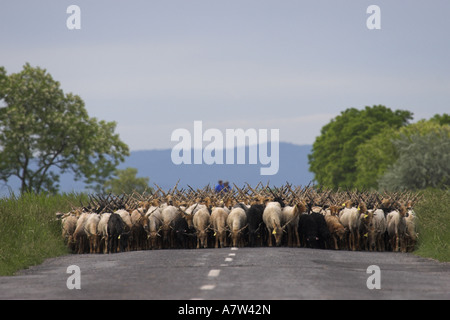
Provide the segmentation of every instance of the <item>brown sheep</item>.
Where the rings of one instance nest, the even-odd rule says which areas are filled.
[[[338,243],[342,243],[345,238],[345,228],[341,223],[338,218],[337,215],[339,211],[339,207],[335,206],[332,206],[328,209],[330,210],[330,214],[325,216],[325,219],[330,233],[334,243],[334,246],[335,250],[339,250],[340,246],[339,247]]]

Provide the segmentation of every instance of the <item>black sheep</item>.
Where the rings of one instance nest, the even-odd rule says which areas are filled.
[[[319,248],[323,249],[327,249],[327,244],[331,236],[329,229],[326,223],[326,221],[323,215],[319,213],[312,213],[311,215],[316,222],[318,228],[319,240]]]
[[[124,223],[122,219],[119,214],[112,213],[108,221],[107,229],[108,235],[108,253],[116,253],[118,245],[120,248],[120,252],[124,252],[127,242],[128,234],[124,232]]]
[[[260,204],[255,204],[250,207],[246,213],[247,215],[248,230],[249,236],[249,246],[253,247],[258,245],[261,246],[266,245],[264,237],[266,236],[265,228],[263,221],[263,214],[265,206]]]
[[[326,249],[326,244],[330,236],[328,228],[325,220],[322,214],[314,212],[310,214],[304,214],[300,215],[298,229],[301,242],[304,247],[320,249]]]

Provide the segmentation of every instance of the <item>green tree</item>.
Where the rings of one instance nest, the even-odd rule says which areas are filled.
[[[445,124],[450,125],[450,115],[449,115],[445,113],[441,115],[437,114],[433,116],[430,120],[439,123],[440,125],[444,125]]]
[[[115,173],[116,177],[112,178],[105,182],[104,186],[105,192],[110,192],[114,194],[120,194],[124,193],[129,194],[135,191],[142,194],[145,190],[152,190],[148,185],[149,181],[149,177],[144,177],[138,178],[137,176],[138,170],[135,168],[130,168],[130,167],[123,170],[116,170]]]
[[[90,118],[80,97],[71,93],[65,94],[60,88],[60,84],[44,69],[38,67],[34,68],[27,63],[21,72],[7,76],[4,68],[0,68],[0,180],[8,181],[9,177],[16,176],[21,180],[21,192],[30,191],[40,192],[45,191],[56,192],[58,187],[59,174],[69,171],[74,172],[77,180],[84,178],[84,182],[92,185],[97,183],[103,184],[117,166],[129,153],[128,146],[120,140],[118,134],[114,133],[116,124],[112,122],[99,121],[95,118]]]
[[[368,140],[364,143],[358,146],[356,153],[356,177],[355,186],[360,189],[378,189],[378,178],[383,175],[389,165],[393,164],[398,157],[397,151],[391,140],[394,137],[399,135],[398,129],[390,128],[386,128],[386,129]]]
[[[398,159],[393,165],[389,167],[385,173],[380,179],[379,184],[380,188],[389,190],[422,189],[429,187],[438,188],[442,188],[450,186],[450,126],[446,125],[441,127],[438,131],[425,134],[416,133],[411,135],[401,134],[399,138],[393,141],[399,155]]]
[[[372,107],[367,106],[362,110],[351,108],[344,111],[321,129],[321,135],[314,141],[312,152],[309,156],[310,171],[315,173],[315,179],[320,185],[333,188],[344,187],[352,188],[356,186],[357,177],[356,166],[356,161],[357,148],[362,144],[374,136],[383,131],[390,128],[399,128],[407,124],[412,118],[412,113],[408,111],[400,110],[393,111],[385,106],[380,105],[376,105]]]
[[[400,155],[399,151],[393,142],[401,137],[401,135],[409,136],[416,135],[425,135],[433,133],[438,134],[442,129],[441,121],[436,119],[445,118],[445,113],[443,117],[436,115],[429,120],[421,120],[416,123],[401,127],[400,129],[386,129],[359,146],[357,149],[356,160],[357,174],[356,187],[361,188],[369,188],[378,189],[378,181],[385,173],[388,167],[394,165],[398,159]]]

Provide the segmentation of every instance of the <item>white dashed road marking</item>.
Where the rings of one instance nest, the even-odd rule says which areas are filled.
[[[200,287],[200,290],[212,290],[217,286],[215,285],[204,285]]]
[[[208,277],[215,277],[219,276],[219,275],[221,271],[220,269],[213,269],[208,273]]]
[[[208,274],[208,278],[215,278],[219,276],[221,271],[220,269],[211,269]],[[210,290],[214,290],[216,288],[216,284],[207,284],[200,287],[200,290],[206,291]],[[230,253],[229,252],[228,257],[225,258],[225,262],[231,262],[236,255],[236,253]],[[236,251],[239,249],[236,247],[232,247],[231,249],[232,251]],[[222,264],[219,266],[224,267],[228,266],[228,264]],[[203,298],[194,298],[191,300],[200,300]]]

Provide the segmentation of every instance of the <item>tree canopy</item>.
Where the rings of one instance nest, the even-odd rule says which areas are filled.
[[[149,181],[149,177],[137,177],[138,170],[135,168],[130,168],[130,167],[123,170],[116,170],[115,173],[116,177],[114,177],[106,181],[104,185],[105,192],[116,194],[120,194],[124,193],[129,194],[133,193],[134,191],[140,194],[144,193],[145,190],[150,191],[153,189],[148,186]]]
[[[411,119],[413,114],[409,111],[403,110],[392,110],[382,105],[376,105],[372,107],[367,106],[361,110],[350,108],[344,111],[321,129],[321,135],[314,141],[312,152],[309,156],[310,171],[315,173],[315,180],[322,186],[334,188],[342,187],[347,188],[352,188],[357,186],[357,153],[358,147],[381,132],[393,129],[397,129],[408,124]]]
[[[417,130],[410,130],[406,133],[400,133],[398,138],[392,140],[392,144],[396,149],[398,155],[398,159],[390,165],[382,176],[378,178],[379,188],[389,190],[420,189],[424,189],[428,187],[437,188],[442,188],[450,186],[450,125],[438,126],[432,130],[421,131]]]
[[[27,62],[21,72],[7,76],[5,68],[0,68],[0,180],[8,181],[9,177],[16,176],[21,180],[21,192],[28,191],[45,191],[56,192],[58,187],[59,175],[70,170],[74,172],[76,179],[84,179],[85,183],[93,185],[98,184],[102,185],[129,152],[128,146],[120,140],[119,135],[115,133],[116,122],[108,122],[89,117],[82,99],[77,95],[71,93],[65,94],[59,85],[45,69],[30,66]]]
[[[397,143],[398,140],[413,136],[423,136],[431,134],[442,135],[442,132],[448,125],[438,119],[445,119],[445,114],[442,116],[436,115],[429,120],[421,120],[416,123],[410,124],[397,129],[389,129],[381,132],[364,143],[359,146],[357,150],[357,177],[356,186],[359,188],[378,188],[379,184],[379,179],[385,174],[388,167],[392,166],[398,161],[400,156],[407,150],[399,147],[404,144]],[[418,141],[419,137],[413,141]],[[411,144],[413,140],[409,140]]]

